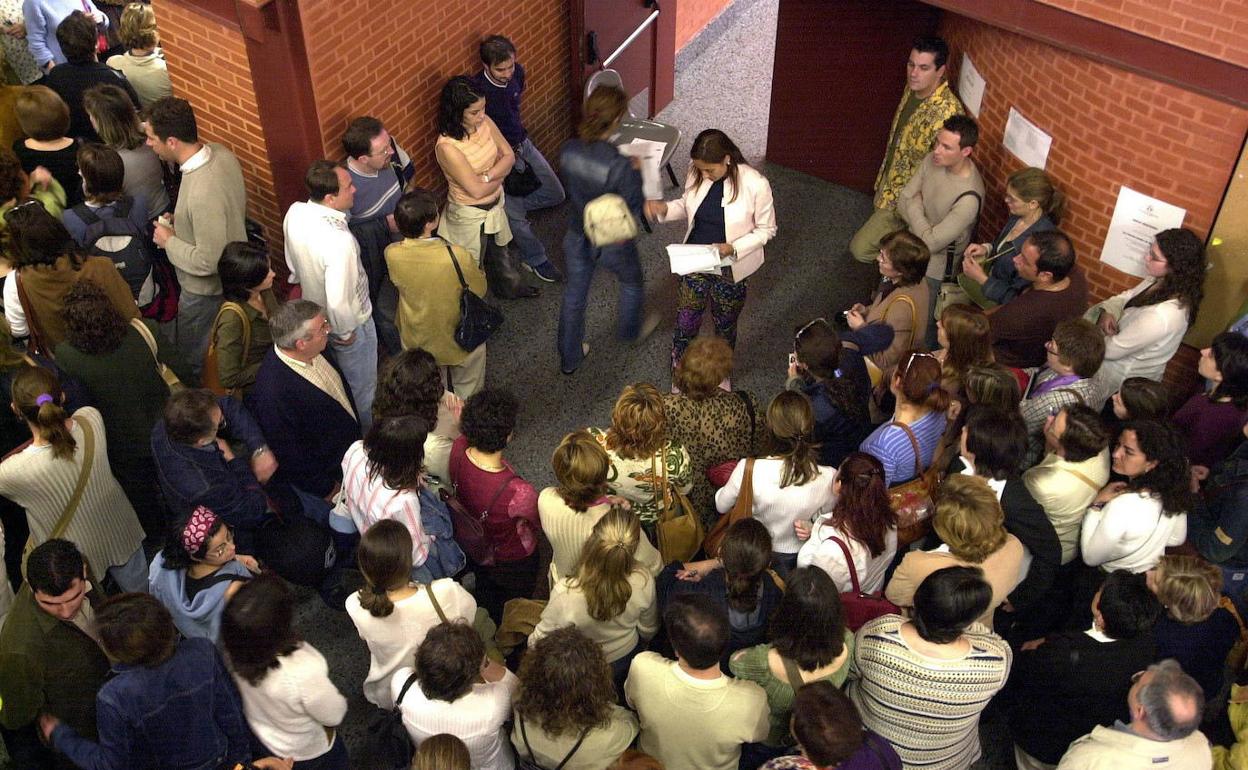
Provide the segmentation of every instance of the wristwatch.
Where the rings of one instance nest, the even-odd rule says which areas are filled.
[[[252,451],[251,457],[253,460],[266,453],[270,451],[268,445],[263,445]]]

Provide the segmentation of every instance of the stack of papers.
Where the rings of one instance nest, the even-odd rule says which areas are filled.
[[[721,258],[718,248],[713,245],[691,244],[671,244],[666,247],[670,262],[672,272],[677,275],[685,275],[693,273],[718,273],[721,265],[727,263]]]
[[[640,171],[642,178],[644,198],[648,200],[663,200],[663,191],[661,173],[661,160],[665,151],[667,144],[663,142],[635,138],[629,143],[617,145],[617,150],[623,155],[630,157],[637,157],[640,161]]]

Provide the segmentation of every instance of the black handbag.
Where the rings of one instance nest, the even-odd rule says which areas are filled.
[[[410,767],[414,753],[414,749],[411,738],[404,724],[400,707],[403,698],[416,679],[416,674],[412,673],[406,680],[392,709],[388,711],[377,709],[368,722],[366,740],[373,759],[374,767],[390,770],[406,769]]]
[[[518,197],[526,197],[542,187],[542,183],[532,165],[522,160],[516,150],[516,160],[515,164],[504,180],[503,185],[505,193],[509,196]]]
[[[502,324],[504,319],[501,311],[471,291],[466,281],[450,244],[444,240],[444,244],[455,268],[461,288],[460,303],[460,317],[454,333],[454,339],[457,345],[467,352],[471,352],[484,343]]]

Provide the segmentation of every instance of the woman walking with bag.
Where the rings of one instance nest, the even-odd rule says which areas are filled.
[[[267,254],[264,249],[249,242],[234,242],[227,244],[218,263],[218,271],[222,284],[224,301],[213,323],[212,334],[203,369],[203,384],[219,395],[245,396],[255,382],[257,372],[273,341],[268,319],[279,303],[271,289],[275,274],[270,268]]]
[[[672,351],[672,366],[674,371],[691,340],[697,335],[704,313],[709,305],[718,334],[735,348],[738,320],[746,299],[746,281],[764,262],[763,247],[777,232],[771,187],[766,178],[746,162],[740,150],[722,130],[706,129],[694,139],[690,150],[691,162],[682,197],[669,202],[646,201],[646,214],[659,222],[687,220],[684,243],[714,245],[722,260],[716,273],[694,273],[679,277],[677,293],[677,320]]]

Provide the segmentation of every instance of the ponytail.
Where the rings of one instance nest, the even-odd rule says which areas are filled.
[[[65,424],[68,416],[63,407],[64,395],[57,378],[52,372],[41,367],[29,367],[19,372],[14,378],[11,390],[11,398],[18,414],[32,426],[32,431],[50,444],[55,459],[73,459],[77,443]]]
[[[387,617],[393,613],[394,605],[385,588],[374,585],[365,577],[366,586],[357,593],[361,607],[369,612],[371,616],[380,618]]]
[[[583,591],[590,616],[601,622],[609,621],[625,610],[632,595],[632,588],[628,577],[639,568],[635,555],[640,538],[640,526],[638,518],[629,511],[619,506],[614,506],[595,524],[582,550],[571,585]]]
[[[744,613],[750,613],[756,610],[759,604],[759,588],[763,574],[771,561],[772,540],[766,527],[757,520],[751,518],[741,520],[731,526],[726,532],[721,546],[720,557],[724,566],[727,585],[728,603],[731,609]]]
[[[768,430],[767,441],[769,453],[783,458],[783,469],[780,487],[786,487],[792,485],[801,486],[817,477],[817,446],[812,440],[814,425],[813,411],[808,398],[802,393],[786,390],[777,395],[768,406],[765,421]]]
[[[372,526],[364,533],[357,550],[357,563],[365,581],[365,586],[357,593],[361,606],[374,617],[387,617],[394,611],[394,605],[387,593],[407,585],[410,580],[413,541],[410,533],[404,525],[392,519],[383,519]]]

